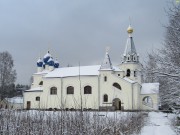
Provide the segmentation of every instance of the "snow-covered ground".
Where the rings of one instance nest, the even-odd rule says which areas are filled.
[[[168,118],[166,113],[158,112],[150,112],[148,118],[148,120],[146,124],[142,130],[141,133],[141,135],[176,135],[176,134],[171,127],[171,123],[170,121],[173,116],[174,118],[174,115],[172,114],[168,114]]]

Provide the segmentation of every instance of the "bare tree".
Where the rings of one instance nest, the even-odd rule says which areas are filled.
[[[145,75],[143,76],[145,76],[144,80],[146,81],[144,82],[150,83],[157,82],[158,81],[156,73],[153,71],[156,71],[158,67],[157,64],[156,59],[155,55],[156,57],[156,53],[153,51],[150,53],[148,53],[148,59],[146,63],[145,70]]]
[[[14,62],[12,58],[11,54],[10,54],[7,52],[4,52],[0,53],[0,98],[2,99],[7,96],[12,94],[14,92],[15,88],[14,81],[15,83],[16,77],[16,71],[14,69]]]
[[[155,77],[159,77],[160,87],[160,94],[161,102],[162,104],[166,104],[173,108],[177,109],[180,108],[180,58],[180,4],[176,4],[176,5],[172,3],[172,5],[168,8],[167,13],[167,14],[169,18],[169,24],[165,27],[166,31],[163,46],[157,53],[152,55],[151,60],[149,57],[149,61],[153,62],[154,61],[157,66],[157,68],[152,68],[151,65],[148,65],[149,72]]]

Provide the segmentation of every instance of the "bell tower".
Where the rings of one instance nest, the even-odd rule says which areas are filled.
[[[124,71],[124,77],[126,77],[134,81],[136,81],[140,83],[142,82],[142,66],[140,62],[139,61],[139,56],[136,51],[135,45],[133,40],[133,36],[132,35],[134,30],[131,26],[130,24],[129,27],[127,29],[128,37],[125,48],[123,55],[123,59],[121,64],[120,65],[120,69]]]

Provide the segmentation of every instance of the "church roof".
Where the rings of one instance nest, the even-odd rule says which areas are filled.
[[[159,83],[143,83],[142,85],[141,94],[155,94],[159,93]]]
[[[123,79],[131,83],[135,83],[136,82],[126,77],[123,78]]]
[[[37,88],[32,88],[28,90],[25,90],[25,92],[39,92],[43,91],[43,88],[41,87],[35,87]]]
[[[108,55],[108,51],[106,51],[105,57],[103,63],[101,65],[100,70],[113,70],[112,64],[110,58],[109,53]]]
[[[124,52],[124,56],[136,54],[136,49],[134,44],[133,37],[129,37],[127,40],[126,47]]]
[[[34,73],[34,75],[40,75],[43,74],[41,75],[49,73],[51,71],[47,70],[44,70],[41,72]]]
[[[59,68],[55,69],[52,71],[48,73],[46,73],[48,74],[44,76],[48,78],[52,78],[56,77],[54,78],[68,77],[79,76],[79,68],[80,70],[80,75],[83,76],[95,76],[99,75],[100,66],[102,65],[95,65],[93,66],[80,66],[80,69],[77,65],[77,67],[71,67]],[[122,71],[117,67],[113,67],[114,71]]]

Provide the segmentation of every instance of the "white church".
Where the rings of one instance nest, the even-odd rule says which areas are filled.
[[[107,50],[105,55],[104,60],[101,65],[80,66],[74,67],[59,67],[59,62],[56,60],[54,60],[49,51],[47,53],[42,60],[40,57],[37,63],[37,72],[33,74],[33,82],[30,89],[24,92],[24,109],[61,109],[72,110],[76,109],[91,110],[158,110],[158,103],[159,83],[143,83],[143,69],[142,65],[139,61],[139,56],[136,51],[135,45],[132,37],[133,29],[130,25],[127,30],[128,34],[128,38],[126,44],[122,62],[116,66],[112,65],[110,57]]]

